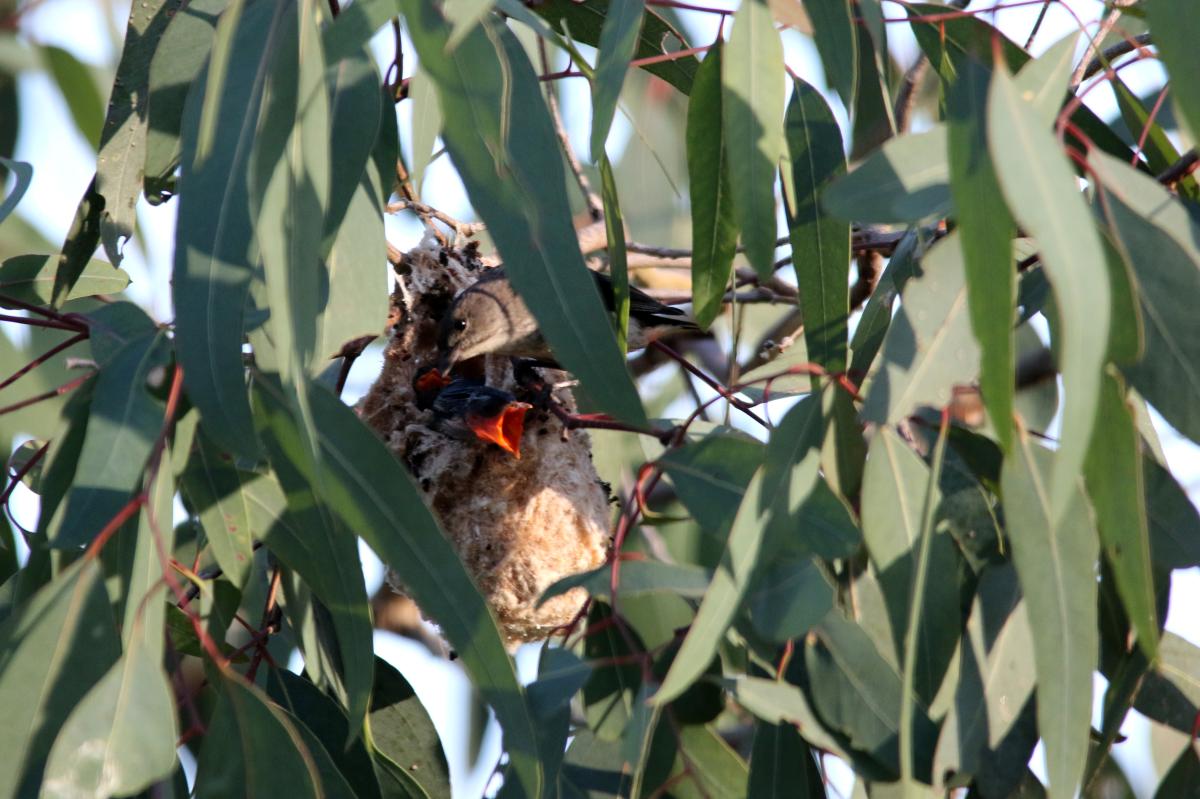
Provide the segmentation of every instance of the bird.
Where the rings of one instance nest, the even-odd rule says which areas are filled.
[[[513,287],[501,266],[491,270],[456,297],[441,320],[439,328],[439,367],[444,375],[457,363],[480,355],[494,354],[533,359],[546,366],[557,366],[557,361],[538,328],[537,321]],[[664,335],[690,331],[699,332],[700,328],[680,309],[663,304],[636,287],[630,286],[630,313],[628,331],[628,350],[638,350]],[[608,311],[614,311],[614,292],[611,277],[592,271],[597,288]]]
[[[450,438],[467,441],[472,437],[495,444],[519,459],[526,412],[532,408],[532,404],[519,401],[509,392],[488,386],[475,379],[459,378],[437,387],[438,380],[427,375],[414,381],[420,392],[438,391],[430,404],[433,414],[432,427]],[[430,374],[438,375],[436,368]]]

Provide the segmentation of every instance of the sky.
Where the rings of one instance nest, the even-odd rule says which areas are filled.
[[[94,171],[95,154],[75,128],[63,101],[47,74],[29,72],[20,77],[22,117],[16,158],[34,164],[34,182],[17,210],[53,243],[65,238],[77,203]],[[458,665],[432,657],[422,646],[383,632],[376,634],[376,650],[404,673],[422,700],[444,740],[457,797],[478,797],[499,754],[499,737],[494,726],[489,730],[476,768],[465,762],[469,683]],[[22,17],[21,34],[29,41],[66,48],[88,65],[113,66],[129,3],[86,0],[45,0]],[[143,240],[127,244],[123,266],[134,280],[127,292],[161,322],[173,316],[166,284],[170,275],[176,202],[153,207],[143,201],[138,211]],[[1156,777],[1149,767],[1149,722],[1134,712],[1122,730],[1130,739],[1115,749],[1140,798],[1152,795]],[[1200,569],[1174,573],[1168,629],[1200,644],[1200,614],[1190,613],[1200,600]],[[1100,0],[1068,0],[1052,7],[1031,49],[1036,55],[1080,28],[1065,5],[1082,21],[1096,21],[1104,9]],[[425,201],[459,218],[472,218],[469,202],[447,158],[433,161],[425,178]],[[795,73],[824,91],[845,129],[845,110],[828,88],[812,41],[792,32],[784,32],[785,60]],[[586,161],[590,128],[590,93],[584,80],[564,80],[563,114],[577,154]],[[1158,419],[1171,469],[1195,498],[1200,495],[1200,459],[1193,445]],[[1023,43],[1038,13],[1039,7],[1007,8],[987,17],[1013,38]],[[350,401],[365,392],[382,362],[376,348],[356,364],[345,394]],[[717,32],[717,16],[684,11],[680,14],[691,43],[711,43]],[[1143,92],[1162,84],[1163,76],[1157,62],[1150,61],[1121,72],[1134,91]],[[389,241],[405,250],[421,238],[421,227],[408,218],[388,217],[386,225]],[[907,67],[918,51],[906,25],[890,25],[889,40],[894,58]],[[625,117],[616,115],[607,149],[615,160],[634,131]],[[1116,113],[1110,91],[1091,92],[1087,103],[1104,119]],[[385,29],[371,43],[383,69],[392,61],[391,33]],[[520,672],[527,682],[535,674],[537,648],[528,645],[517,655]],[[853,777],[846,768],[829,765],[832,786],[848,798]],[[15,508],[24,523],[36,519],[36,499],[24,491]],[[381,566],[364,546],[364,565],[371,591],[382,578]],[[412,103],[398,106],[402,141],[408,142]],[[406,73],[415,69],[415,50],[406,41]],[[895,2],[883,3],[887,18],[904,16]],[[734,9],[738,3],[704,0],[709,7]],[[3,331],[14,338],[22,334],[10,325]],[[1097,675],[1097,698],[1102,694],[1104,681]],[[932,122],[917,118],[915,131]],[[991,6],[976,0],[969,8]],[[772,419],[782,410],[771,408]]]

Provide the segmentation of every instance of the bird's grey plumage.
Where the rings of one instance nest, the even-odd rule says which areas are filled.
[[[539,330],[535,318],[513,287],[502,269],[494,269],[458,295],[441,321],[439,344],[442,365],[447,368],[458,362],[484,354],[496,354],[536,359],[548,363],[554,363],[554,356]],[[656,338],[673,332],[696,331],[700,328],[681,310],[661,303],[631,285],[628,350],[640,349]],[[614,293],[610,277],[592,271],[600,296],[610,313],[614,307]]]

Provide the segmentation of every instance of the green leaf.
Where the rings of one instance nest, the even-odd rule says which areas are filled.
[[[169,775],[176,766],[176,743],[179,734],[175,713],[175,696],[162,665],[161,624],[151,627],[148,619],[135,618],[125,653],[73,709],[49,753],[42,791],[53,796],[103,796],[135,794]],[[155,607],[161,619],[162,602],[150,601],[147,607]]]
[[[1030,617],[1038,621],[1033,627],[1033,645],[1038,687],[1038,727],[1045,744],[1051,796],[1073,796],[1082,775],[1086,761],[1092,702],[1092,679],[1098,651],[1095,565],[1100,550],[1085,498],[1073,485],[1066,511],[1056,523],[1051,493],[1052,481],[1061,471],[1055,461],[1064,458],[1062,447],[1054,454],[1031,443],[1024,431],[1019,428],[1013,454],[1003,462],[1001,481],[1008,532],[1015,563]]]
[[[1118,590],[1143,652],[1151,660],[1155,657],[1159,628],[1157,617],[1151,549],[1144,497],[1140,439],[1125,400],[1124,384],[1120,379],[1108,373],[1103,383],[1097,420],[1085,465],[1086,488],[1096,514],[1096,524],[1107,560],[1113,571]]]
[[[0,157],[0,164],[16,176],[15,183],[12,191],[0,205],[0,222],[9,216],[23,197],[32,182],[33,170],[32,165],[25,162],[15,161],[5,157]]]
[[[952,206],[949,188],[949,167],[947,161],[947,130],[945,125],[939,124],[922,133],[905,135],[889,140],[848,174],[835,180],[822,195],[822,203],[829,213],[842,219],[863,222],[898,223],[915,222],[948,214]]]
[[[859,626],[843,617],[840,610],[834,609],[806,639],[803,656],[807,674],[809,699],[826,728],[843,736],[849,748],[865,755],[868,761],[855,757],[854,764],[859,771],[873,763],[877,774],[899,774],[898,737],[900,727],[901,675],[879,654],[867,633]],[[918,700],[914,726],[915,777],[927,781],[930,777],[930,764],[938,730]]]
[[[653,701],[662,704],[676,698],[701,674],[716,651],[741,604],[756,568],[768,526],[792,528],[790,523],[819,480],[819,448],[824,436],[825,424],[819,397],[810,396],[794,406],[773,432],[767,450],[765,463],[755,474],[746,490],[728,538],[721,562],[680,650]]]
[[[850,227],[847,222],[829,217],[820,205],[820,196],[827,186],[846,169],[841,132],[831,110],[819,92],[797,77],[784,120],[791,166],[790,179],[794,186],[795,206],[787,211],[792,260],[798,284],[807,352],[810,359],[831,373],[846,369],[850,248]],[[815,390],[818,381],[814,375],[812,382]]]
[[[1010,77],[1002,69],[993,75],[988,108],[988,141],[999,181],[1017,223],[1037,240],[1041,260],[1054,291],[1058,321],[1056,350],[1063,382],[1062,429],[1059,452],[1049,484],[1050,524],[1055,527],[1064,518],[1083,464],[1096,415],[1102,364],[1105,358],[1111,315],[1111,294],[1104,252],[1086,203],[1078,189],[1076,179],[1053,133],[1043,124],[1035,108],[1023,99]]]
[[[264,476],[250,478],[242,472],[224,477],[238,493],[229,499],[245,508],[249,531],[257,534],[280,560],[303,578],[328,611],[336,635],[337,669],[342,677],[334,692],[348,710],[352,734],[357,735],[367,711],[371,687],[373,642],[369,605],[355,536],[328,511],[293,463],[273,457],[271,461],[279,482]]]
[[[1155,566],[1164,570],[1186,568],[1200,564],[1200,515],[1182,487],[1166,468],[1148,456],[1143,458],[1145,489],[1145,504],[1151,538],[1151,552]]]
[[[979,370],[979,347],[970,333],[961,240],[957,234],[951,234],[936,244],[921,262],[922,274],[906,284],[900,310],[892,321],[883,340],[882,362],[866,389],[866,400],[860,413],[865,420],[893,424],[907,417],[921,406],[944,407],[951,402],[954,385],[971,383]]]
[[[857,40],[857,84],[852,115],[853,123],[850,158],[856,160],[874,151],[895,135],[896,129],[884,59],[877,51],[872,36],[867,27],[870,23],[862,16],[865,6],[875,0],[863,0],[857,4],[853,21]],[[884,26],[880,23],[877,29],[882,31]]]
[[[756,631],[770,642],[783,643],[802,636],[826,615],[833,605],[833,589],[816,558],[787,556],[773,559],[773,563],[763,569],[763,573],[755,576],[747,595],[746,603],[751,623]]]
[[[133,336],[116,349],[109,361],[103,362],[96,380],[89,424],[80,457],[75,480],[65,500],[61,525],[51,544],[56,547],[71,548],[87,544],[128,502],[138,487],[155,439],[163,425],[163,403],[152,394],[150,380],[162,381],[170,354],[170,345],[165,331],[152,328],[147,334]],[[119,303],[104,307],[101,311],[116,311],[131,304]],[[100,324],[111,315],[98,312],[92,316]]]
[[[604,221],[608,245],[607,249],[612,287],[613,319],[619,352],[626,354],[628,350],[628,334],[631,303],[625,239],[625,227],[620,208],[613,168],[606,153],[601,149],[598,163],[601,179],[601,188],[604,213]]]
[[[378,201],[384,187],[371,156],[380,134],[380,123],[384,108],[384,95],[380,89],[382,78],[368,50],[364,49],[339,61],[327,64],[324,79],[329,96],[329,142],[330,174],[322,253],[328,253],[345,219],[349,217],[353,200],[365,181],[375,216],[381,218],[383,210]],[[383,248],[382,220],[375,234],[359,226],[359,232],[367,243],[373,239]],[[382,249],[378,255],[362,256],[377,268],[378,283],[384,282],[380,265],[386,259]],[[376,287],[372,294],[386,313],[386,295]],[[329,280],[331,293],[336,290],[338,281],[333,274]],[[395,166],[388,163],[388,190]],[[370,287],[369,273],[364,271],[361,280]],[[374,334],[384,325],[381,316]],[[330,302],[324,308],[328,317]]]
[[[686,761],[691,763],[690,782],[684,782],[673,788],[672,793],[682,799],[705,797],[725,797],[729,799],[738,799],[746,796],[748,770],[746,764],[738,755],[711,726],[684,726],[678,735],[679,752]]]
[[[1156,49],[1170,77],[1172,98],[1194,140],[1200,135],[1200,85],[1192,79],[1200,68],[1200,57],[1193,45],[1200,33],[1200,22],[1194,14],[1194,8],[1184,0],[1150,0],[1145,5],[1148,26],[1153,30]]]
[[[184,370],[187,396],[198,409],[209,435],[224,449],[254,461],[261,454],[247,399],[242,354],[244,316],[255,246],[249,206],[247,179],[250,152],[262,98],[262,82],[258,77],[268,69],[274,48],[269,46],[273,5],[253,3],[241,17],[230,46],[227,76],[213,109],[215,134],[209,150],[202,158],[197,146],[207,79],[202,77],[189,93],[183,124],[179,207],[173,279],[177,357]]]
[[[862,497],[862,529],[867,548],[878,572],[880,585],[886,599],[896,650],[902,660],[904,656],[904,631],[909,625],[912,585],[918,554],[917,547],[922,531],[922,501],[930,482],[930,469],[891,427],[880,427],[872,440],[866,464]],[[927,705],[933,701],[955,649],[961,624],[957,578],[958,564],[953,541],[948,535],[931,531],[934,537],[931,543],[929,575],[922,598],[914,684],[917,696]],[[935,485],[932,499],[934,509],[942,502],[940,492]]]
[[[948,774],[947,785],[960,785],[994,766],[1002,752],[1002,745],[1021,718],[1022,710],[1033,695],[1036,682],[1034,666],[1029,656],[1033,648],[1032,630],[1025,604],[1022,599],[1015,571],[1009,563],[983,571],[958,654],[957,678],[953,683],[953,698],[949,705],[936,750],[933,771],[937,780]],[[1024,765],[1027,757],[1011,767],[1018,768]]]
[[[100,219],[100,233],[106,254],[113,264],[121,263],[123,242],[132,236],[137,222],[136,205],[142,190],[146,138],[151,60],[167,25],[183,4],[183,0],[148,0],[131,5],[124,43],[100,140],[95,183],[95,190],[104,199]]]
[[[773,725],[786,723],[798,727],[807,742],[818,748],[832,753],[840,757],[844,757],[840,744],[826,731],[801,690],[796,686],[784,681],[743,675],[721,680],[739,705],[765,723]]]
[[[920,274],[919,259],[923,255],[926,245],[918,230],[911,228],[898,245],[865,306],[851,341],[852,358],[849,373],[858,381],[869,371],[883,343],[893,317],[893,303],[911,277]]]
[[[442,112],[446,119],[471,118],[474,125],[446,127],[442,137],[473,203],[494,238],[514,286],[538,319],[539,327],[563,365],[580,379],[584,389],[599,408],[629,422],[644,423],[645,417],[592,280],[587,273],[572,226],[558,142],[535,75],[519,43],[508,29],[490,17],[472,31],[450,59],[444,53],[448,30],[438,11],[430,5],[404,0],[408,28],[424,67],[437,83]],[[515,113],[523,120],[519,127],[507,124]]]
[[[539,723],[541,750],[550,754],[544,764],[547,784],[557,785],[570,727],[572,699],[590,676],[591,668],[568,649],[544,647],[541,652],[537,681],[530,684],[527,689],[531,708]],[[626,746],[635,739],[634,730],[630,727],[626,732]],[[654,725],[649,725],[647,732],[652,731]]]
[[[1164,172],[1179,160],[1180,154],[1160,123],[1150,117],[1149,112],[1137,95],[1131,91],[1117,73],[1109,79],[1123,121],[1127,129],[1136,135],[1147,134],[1140,153],[1151,171],[1156,174]],[[1200,189],[1193,175],[1188,175],[1176,185],[1181,195],[1193,200],[1200,199]]]
[[[955,197],[956,219],[960,233],[971,327],[980,349],[980,389],[999,442],[1006,450],[1011,444],[1011,420],[1013,412],[1015,357],[1013,326],[1016,298],[1016,285],[1011,242],[1017,231],[1004,202],[988,150],[985,123],[990,70],[969,57],[963,63],[956,81],[948,88],[946,105],[951,194]]]
[[[1174,762],[1170,769],[1163,777],[1155,793],[1155,799],[1173,799],[1177,797],[1195,797],[1197,788],[1200,784],[1200,756],[1198,756],[1195,744],[1190,739],[1185,748]]]
[[[762,444],[742,435],[709,435],[696,442],[665,451],[659,462],[675,487],[682,502],[702,529],[723,535],[733,521],[747,484],[763,460],[764,448]]]
[[[855,31],[850,0],[806,0],[804,5],[813,26],[813,39],[821,59],[827,84],[838,92],[846,109],[853,109],[859,80],[858,75],[859,62],[858,53],[859,40]]]
[[[0,627],[0,703],[5,709],[5,723],[0,729],[0,794],[7,796],[37,796],[48,754],[63,722],[120,655],[120,645],[112,621],[109,602],[97,561],[82,558],[13,612]]]
[[[136,535],[136,544],[130,560],[128,576],[122,575],[126,591],[122,631],[122,638],[127,656],[135,642],[145,651],[145,656],[154,663],[161,663],[164,652],[164,637],[161,633],[166,616],[168,587],[164,579],[164,562],[159,553],[174,553],[175,530],[172,524],[175,483],[170,467],[172,449],[167,445],[160,456],[152,486],[147,486],[148,500],[139,513]],[[150,634],[142,633],[144,640],[134,642],[134,634],[140,630],[139,625]]]
[[[182,476],[182,489],[191,509],[198,514],[209,546],[226,579],[239,588],[244,587],[253,565],[253,540],[256,534],[261,537],[269,527],[252,527],[249,499],[244,492],[244,484],[263,479],[240,471],[234,467],[232,456],[220,450],[210,439],[205,428],[201,430],[193,453]]]
[[[411,687],[401,674],[388,663],[377,657],[374,662],[374,683],[369,720],[372,744],[376,752],[381,753],[398,765],[420,784],[430,797],[450,797],[450,776],[442,746],[432,722]]]
[[[314,386],[310,395],[321,451],[321,473],[315,474],[296,423],[278,391],[256,381],[255,397],[274,461],[289,459],[318,491],[329,511],[352,531],[363,538],[398,575],[415,601],[437,622],[475,680],[476,687],[493,708],[505,733],[505,744],[521,782],[534,794],[540,789],[534,726],[492,615],[448,540],[444,537],[406,470],[352,411],[326,390]]]
[[[0,266],[0,295],[22,302],[41,306],[49,304],[59,263],[59,255],[20,255],[7,258]],[[103,261],[94,259],[87,262],[65,301],[101,294],[118,294],[130,284],[129,274]],[[6,303],[0,297],[0,307],[15,307]]]
[[[1200,346],[1193,334],[1199,321],[1183,301],[1189,291],[1200,290],[1200,247],[1195,236],[1200,229],[1184,206],[1155,181],[1098,152],[1088,161],[1103,192],[1116,244],[1136,275],[1144,323],[1145,345],[1141,361],[1123,369],[1133,387],[1177,429],[1195,441],[1200,440],[1200,411],[1195,403],[1200,399]]]
[[[727,53],[722,60],[722,91],[721,120],[729,166],[730,185],[735,215],[748,260],[762,279],[769,279],[774,273],[776,230],[774,183],[778,163],[786,150],[782,127],[784,84],[782,43],[765,0],[746,0],[739,8],[733,19],[734,28],[727,45]]]
[[[684,564],[673,564],[647,560],[632,560],[621,564],[619,575],[619,590],[621,598],[659,592],[668,592],[690,599],[697,599],[703,596],[710,582],[711,572],[701,567]],[[582,585],[591,596],[602,598],[611,594],[610,585],[611,566],[606,564],[592,570],[560,579],[546,589],[538,602],[544,602]]]
[[[281,41],[270,63],[263,95],[262,117],[249,160],[250,205],[263,266],[269,312],[267,327],[275,349],[275,364],[289,397],[299,410],[306,439],[316,458],[314,422],[307,401],[307,372],[313,368],[316,352],[316,320],[321,310],[321,282],[325,275],[320,256],[331,182],[329,101],[324,80],[324,58],[313,6],[314,0],[303,0],[297,5],[278,5],[272,27]]]
[[[723,45],[719,42],[709,51],[696,74],[688,104],[686,135],[693,252],[692,261],[693,314],[698,324],[707,329],[721,311],[723,297],[730,278],[737,241],[737,229],[729,180],[729,172],[723,126],[712,122],[722,116],[721,65]]]
[[[604,22],[609,15],[612,0],[548,0],[532,6],[533,11],[548,21],[555,30],[568,31],[573,41],[599,47]],[[690,47],[682,33],[653,11],[647,11],[642,22],[635,59],[647,59]],[[685,94],[689,94],[700,62],[693,55],[656,62],[642,66],[644,70],[661,78]]]
[[[452,25],[452,29],[447,46],[447,52],[454,51],[465,35],[475,27],[483,16],[490,12],[496,0],[448,0],[443,7],[443,12]]]
[[[231,0],[192,0],[175,14],[162,37],[151,61],[148,82],[149,104],[147,117],[144,192],[151,204],[159,203],[174,192],[174,174],[182,158],[181,136],[185,106],[190,89],[200,77],[213,46],[217,20]]]
[[[98,148],[105,116],[105,105],[91,70],[77,59],[70,51],[53,45],[45,45],[40,48],[41,54],[66,103],[76,127],[93,149]]]
[[[431,161],[436,139],[442,129],[442,118],[434,80],[419,67],[409,85],[409,100],[412,105],[411,157],[409,167],[414,186],[419,195],[423,189],[425,172]]]
[[[378,29],[389,20],[399,15],[400,11],[398,0],[360,0],[344,8],[331,25],[326,28],[323,34],[323,49],[328,63],[333,64],[356,54],[366,45]]]
[[[823,777],[813,752],[793,726],[788,724],[769,724],[760,721],[755,725],[747,790],[747,796],[784,799],[813,799],[826,796]]]
[[[324,784],[319,763],[330,758],[318,745],[319,753],[310,750],[300,732],[282,709],[272,703],[255,687],[245,682],[239,674],[222,670],[216,682],[219,699],[198,757],[194,789],[197,799],[228,796],[232,794],[248,797],[286,796],[299,798],[324,796],[324,790],[338,787]]]
[[[593,161],[601,160],[627,69],[637,50],[644,11],[644,0],[611,0],[601,29],[595,71],[592,80],[592,105],[593,109],[590,148]]]

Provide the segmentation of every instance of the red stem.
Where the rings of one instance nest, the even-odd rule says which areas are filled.
[[[84,332],[63,341],[23,367],[2,382],[0,382],[0,389],[7,387],[38,366],[64,350],[88,338],[88,334]]]
[[[91,372],[51,390],[0,409],[0,415],[10,413],[48,399],[68,393],[76,388],[95,374]]]

